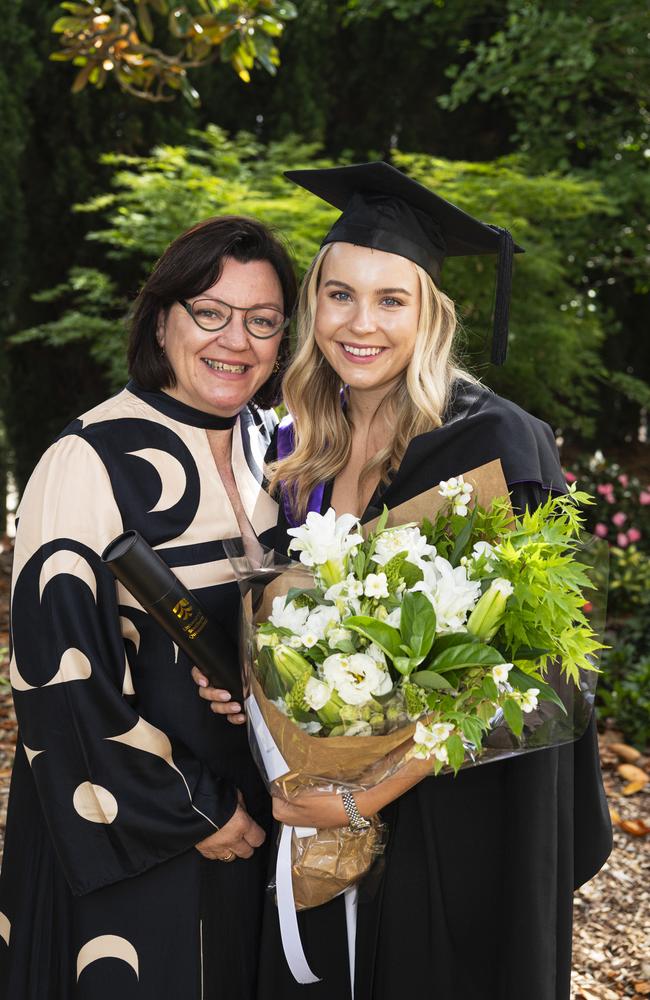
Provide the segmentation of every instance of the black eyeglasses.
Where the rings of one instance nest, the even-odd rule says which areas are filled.
[[[249,307],[234,306],[217,299],[201,298],[192,303],[179,299],[178,301],[200,328],[208,332],[216,332],[226,327],[231,320],[234,310],[244,311],[244,326],[250,335],[259,339],[267,339],[276,335],[286,328],[290,322],[290,317],[286,317],[282,311],[274,307],[261,305]]]

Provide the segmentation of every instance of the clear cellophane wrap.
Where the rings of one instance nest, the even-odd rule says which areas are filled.
[[[375,786],[409,764],[416,722],[405,719],[384,735],[323,737],[309,734],[284,714],[265,693],[269,663],[257,654],[256,627],[270,617],[274,597],[287,594],[291,588],[313,588],[315,579],[302,564],[261,548],[254,562],[244,553],[241,540],[233,540],[226,547],[242,589],[241,653],[251,749],[271,794],[289,798],[303,792],[325,792],[358,791]],[[294,828],[291,853],[293,890],[297,910],[323,904],[360,880],[383,850],[386,830],[377,816],[368,831],[353,834],[348,827],[307,831]],[[545,679],[555,688],[564,703],[566,714],[551,701],[540,701],[538,709],[526,715],[523,734],[517,739],[502,718],[496,717],[479,754],[468,755],[461,768],[476,766],[575,741],[585,732],[593,708],[597,671],[581,671],[579,686],[565,680],[558,665],[549,669]],[[591,601],[590,621],[595,631],[603,631],[607,574],[607,546],[587,534],[581,542],[581,560],[592,567],[592,577],[599,585]],[[477,502],[486,509],[494,498],[507,496],[508,491],[499,460],[463,474],[465,481],[472,484]],[[436,487],[391,510],[387,526],[391,527],[432,518],[447,503]],[[276,776],[269,777],[269,752],[274,759]],[[250,720],[262,715],[264,734]],[[279,761],[287,768],[277,775]],[[366,535],[375,524],[363,525]],[[251,712],[251,700],[258,710]]]

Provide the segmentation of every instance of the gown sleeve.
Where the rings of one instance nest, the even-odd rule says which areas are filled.
[[[236,807],[237,793],[232,784],[212,773],[185,748],[141,716],[125,696],[130,689],[114,579],[99,557],[106,544],[123,530],[121,516],[113,496],[107,471],[94,448],[77,433],[61,437],[46,453],[31,478],[21,504],[14,559],[11,679],[22,747],[30,765],[38,796],[62,869],[73,893],[78,896],[140,873],[187,850],[227,822]]]

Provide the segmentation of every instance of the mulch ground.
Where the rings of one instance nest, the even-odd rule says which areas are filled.
[[[650,756],[635,756],[634,749],[624,746],[621,734],[610,728],[600,736],[601,755],[607,795],[614,823],[615,846],[611,857],[599,874],[575,895],[573,1000],[617,1000],[622,997],[640,1000],[650,997]],[[6,548],[0,554],[0,849],[6,811],[16,734],[16,723],[8,677],[8,613],[11,552]]]

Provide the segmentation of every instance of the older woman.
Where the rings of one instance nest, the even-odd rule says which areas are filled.
[[[450,477],[499,458],[516,508],[536,507],[549,492],[565,489],[551,428],[508,401],[497,397],[456,365],[452,350],[456,321],[454,303],[440,288],[441,262],[449,255],[498,253],[495,361],[504,356],[512,244],[508,233],[483,224],[382,162],[320,171],[296,171],[287,176],[343,210],[305,278],[298,312],[299,348],[283,384],[284,398],[292,418],[279,427],[273,481],[283,492],[278,545],[287,548],[286,528],[303,520],[308,510],[348,512],[368,520]],[[307,959],[321,982],[301,986],[292,979],[281,951],[276,907],[268,900],[260,966],[260,1000],[295,997],[388,1000],[414,995],[450,1000],[569,1000],[572,890],[594,875],[610,852],[611,831],[603,793],[593,724],[577,743],[424,781],[431,765],[418,761],[374,788],[355,793],[357,817],[337,794],[303,794],[290,801],[274,799],[274,816],[294,826],[352,826],[381,810],[389,830],[383,877],[369,879],[359,898],[354,989],[350,985],[346,923],[342,898],[299,915]],[[205,687],[203,698],[218,697]]]
[[[194,694],[189,661],[102,565],[100,552],[123,529],[138,529],[223,627],[222,658],[236,671],[237,591],[220,540],[237,535],[265,538],[277,519],[277,505],[260,489],[261,463],[273,424],[260,408],[273,400],[296,288],[291,263],[281,244],[259,222],[228,216],[201,223],[178,238],[163,255],[136,302],[129,348],[131,382],[119,393],[71,423],[40,460],[21,501],[13,581],[11,678],[19,727],[0,891],[0,995],[13,1000],[198,999],[244,1000],[254,993],[267,815],[264,792],[249,755],[245,732],[214,718]]]

